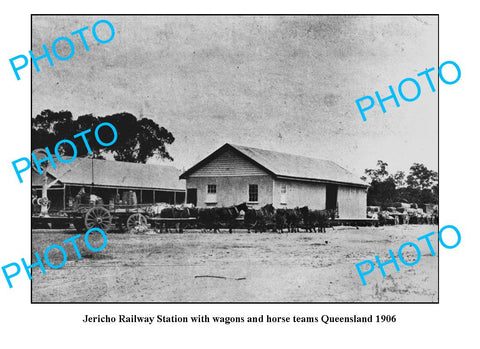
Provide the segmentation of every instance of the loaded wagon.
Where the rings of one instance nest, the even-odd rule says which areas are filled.
[[[91,205],[83,204],[71,210],[65,210],[64,213],[69,217],[69,221],[74,225],[78,232],[84,232],[92,228],[99,228],[106,232],[112,230],[127,231],[131,231],[136,227],[148,224],[148,215],[145,207],[134,205],[118,205],[114,206],[106,205]]]
[[[52,227],[67,228],[72,224],[79,233],[83,233],[88,230],[94,228],[99,228],[106,232],[110,231],[131,232],[142,227],[148,227],[149,224],[157,230],[167,229],[174,227],[177,232],[182,232],[183,228],[196,222],[196,217],[161,217],[151,210],[152,205],[130,205],[120,204],[114,205],[92,204],[81,204],[71,209],[61,211],[54,215],[48,216],[33,215],[32,219],[34,226],[45,226],[50,223]]]
[[[79,233],[94,228],[99,228],[105,231],[114,230],[122,232],[134,232],[135,229],[142,229],[147,228],[149,224],[156,230],[162,232],[163,229],[168,230],[173,227],[178,232],[183,232],[183,228],[196,223],[196,217],[190,216],[189,209],[182,206],[181,210],[178,206],[163,203],[154,205],[150,204],[136,204],[136,200],[127,199],[118,204],[111,201],[108,205],[98,204],[78,204],[74,209],[64,211]]]

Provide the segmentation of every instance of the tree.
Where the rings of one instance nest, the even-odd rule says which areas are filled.
[[[367,205],[376,206],[380,206],[385,207],[392,206],[396,199],[396,190],[394,181],[392,177],[388,177],[385,181],[372,181],[367,193]]]
[[[365,169],[365,174],[369,177],[362,177],[369,180],[370,186],[367,193],[367,205],[380,206],[391,206],[396,196],[395,188],[396,190],[395,182],[392,176],[390,176],[387,169],[388,165],[387,163],[381,160],[377,160],[377,169]]]
[[[164,159],[173,160],[165,146],[173,143],[175,139],[169,131],[148,118],[137,119],[134,115],[124,112],[101,117],[97,117],[91,114],[83,115],[74,120],[72,114],[68,111],[54,112],[50,110],[44,110],[32,120],[32,149],[49,147],[52,153],[58,141],[68,139],[74,142],[78,151],[77,156],[86,156],[88,152],[81,138],[73,139],[74,134],[90,129],[92,131],[85,135],[92,150],[94,158],[104,158],[105,153],[112,153],[115,160],[130,162],[144,163],[150,158],[155,156]],[[95,139],[94,130],[102,122],[109,122],[115,126],[118,136],[117,140],[112,146],[106,147],[99,145]],[[73,156],[73,148],[66,143],[59,147],[60,156]],[[99,139],[111,139],[113,133],[108,127],[100,128]]]
[[[394,181],[397,188],[400,187],[406,187],[405,174],[403,171],[397,171],[393,176]]]
[[[370,205],[386,207],[391,206],[396,202],[401,202],[414,203],[421,205],[428,203],[438,203],[438,173],[430,170],[422,164],[414,163],[410,168],[410,172],[406,179],[404,171],[397,171],[394,175],[390,175],[387,168],[388,164],[382,160],[378,160],[376,169],[366,169],[365,172],[370,180],[370,186],[367,193],[367,204]]]
[[[374,181],[379,182],[383,181],[389,177],[389,174],[387,169],[388,165],[387,163],[382,161],[383,160],[378,160],[377,163],[377,169],[365,169],[365,174],[370,178],[370,182]]]
[[[407,177],[407,184],[412,188],[421,190],[428,189],[432,189],[432,186],[438,182],[438,173],[434,171],[429,170],[424,164],[414,163],[410,168],[410,173]]]
[[[32,150],[39,148],[43,148],[47,147],[52,151],[53,151],[57,142],[64,138],[73,138],[72,136],[76,133],[73,124],[73,118],[71,113],[67,111],[54,112],[50,110],[44,110],[32,120]],[[68,137],[59,137],[60,134],[64,135],[68,135]]]
[[[153,120],[145,118],[137,121],[136,117],[128,113],[121,113],[107,116],[104,118],[100,118],[100,122],[109,122],[116,126],[118,134],[118,141],[109,148],[114,155],[115,160],[131,162],[140,162],[144,163],[150,158],[154,156],[171,160],[173,159],[166,149],[166,144],[172,144],[174,140],[173,136],[169,131],[155,123]]]
[[[90,114],[80,116],[76,119],[74,123],[75,129],[72,134],[76,134],[89,129],[93,132],[100,123],[99,119]],[[102,154],[102,150],[106,148],[100,146],[97,142],[90,142],[95,137],[91,134],[87,134],[87,139],[89,139],[89,143],[92,150],[92,154],[93,158],[100,159],[106,159]],[[77,146],[78,153],[77,156],[87,156],[88,152],[86,148],[82,145],[79,147]],[[70,153],[71,149],[67,149],[68,153]],[[110,138],[102,138],[103,139],[112,139]],[[64,151],[66,150],[62,149]]]
[[[438,173],[430,170],[423,164],[415,163],[411,166],[409,175],[405,179],[405,172],[399,170],[391,176],[388,171],[388,164],[382,160],[378,160],[376,169],[366,169],[364,179],[369,179],[370,185],[367,194],[367,204],[370,205],[386,207],[391,206],[396,202],[401,202],[414,203],[421,205],[428,203],[438,203]]]

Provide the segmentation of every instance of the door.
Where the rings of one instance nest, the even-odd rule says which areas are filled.
[[[192,204],[195,206],[197,206],[197,189],[195,188],[188,188],[187,191],[187,204]]]
[[[329,210],[334,210],[337,214],[336,209],[337,211],[337,203],[338,185],[332,184],[327,184],[326,187],[326,209]]]

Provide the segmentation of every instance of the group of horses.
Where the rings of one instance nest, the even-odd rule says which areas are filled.
[[[325,232],[330,220],[334,218],[335,212],[332,210],[310,210],[307,206],[294,208],[290,209],[286,208],[278,209],[274,208],[272,204],[268,204],[258,209],[251,208],[245,203],[227,207],[197,208],[189,205],[173,206],[153,206],[147,210],[149,215],[164,218],[181,221],[183,219],[194,219],[182,225],[185,227],[201,229],[203,232],[210,231],[217,233],[222,229],[228,229],[228,233],[232,233],[234,229],[247,229],[248,232],[263,233],[269,230],[280,233],[287,232],[298,232],[302,229],[308,232]],[[170,223],[170,225],[177,224],[177,228],[179,223]],[[168,230],[168,224],[163,223]]]

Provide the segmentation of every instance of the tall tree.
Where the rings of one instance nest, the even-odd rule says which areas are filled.
[[[67,111],[54,112],[50,110],[45,110],[32,119],[32,150],[39,148],[43,148],[48,147],[53,152],[55,146],[58,141],[64,138],[73,138],[73,134],[76,134],[73,119],[71,112]],[[59,135],[70,135],[67,137],[59,137]]]
[[[392,177],[388,177],[383,181],[372,181],[367,193],[367,205],[380,206],[385,207],[392,206],[396,199],[396,190],[394,181]]]
[[[418,163],[414,163],[410,168],[410,173],[407,177],[407,184],[414,189],[418,189],[422,190],[427,189],[432,189],[432,186],[438,182],[438,173],[434,171],[429,170],[425,165]]]
[[[365,174],[368,176],[367,179],[370,179],[370,182],[377,181],[375,182],[380,182],[386,180],[389,176],[388,169],[387,171],[388,163],[385,162],[381,160],[377,160],[377,169],[365,169]]]
[[[406,186],[405,173],[402,171],[397,171],[393,176],[394,181],[397,188]]]
[[[90,129],[92,131],[85,135],[92,150],[94,158],[104,158],[105,153],[112,153],[115,160],[122,161],[144,163],[150,158],[155,156],[162,159],[174,160],[167,150],[166,146],[173,143],[175,139],[169,131],[148,118],[137,119],[134,115],[124,112],[101,117],[96,117],[91,114],[83,115],[74,120],[72,114],[68,111],[54,112],[50,110],[44,110],[32,120],[32,149],[48,147],[53,152],[57,142],[63,139],[68,139],[74,142],[78,151],[77,156],[87,156],[87,150],[81,138],[73,139],[74,134]],[[115,126],[118,134],[117,140],[112,146],[106,147],[101,146],[95,141],[94,130],[101,122],[109,122]],[[99,138],[109,140],[112,136],[112,132],[108,127],[100,128]],[[64,144],[59,149],[60,156],[74,155],[71,146]]]
[[[114,154],[114,158],[119,161],[136,162],[140,162],[144,163],[150,158],[154,156],[171,160],[173,159],[166,149],[166,144],[172,144],[175,139],[171,133],[163,127],[161,127],[152,120],[145,118],[138,120],[132,114],[126,113],[119,113],[100,118],[100,122],[109,122],[116,126],[118,134],[118,141],[108,149]]]

